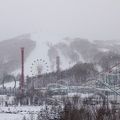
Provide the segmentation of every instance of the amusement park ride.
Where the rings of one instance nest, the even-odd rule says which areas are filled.
[[[31,70],[30,71],[32,76],[36,76],[40,75],[44,73],[48,73],[49,72],[49,68],[48,64],[45,60],[41,59],[37,59],[35,60],[34,60],[30,68]]]
[[[75,91],[75,90],[80,92],[82,95],[81,90],[82,92],[84,88],[84,91],[91,92],[88,90],[91,90],[94,95],[99,94],[99,95],[107,97],[109,100],[113,99],[114,102],[119,102],[120,104],[120,63],[117,64],[109,69],[108,71],[104,71],[99,73],[93,78],[89,80],[84,84],[83,84],[80,86],[72,86],[68,83],[71,81],[59,80],[57,80],[56,83],[51,83],[47,85],[46,86],[46,90],[49,90],[49,92],[53,92],[54,91],[60,93],[61,90],[63,94],[64,93],[68,95],[71,92]],[[30,71],[33,78],[41,75],[45,73],[49,73],[49,68],[48,64],[45,60],[41,59],[37,59],[35,60],[34,60],[30,67],[31,71]],[[16,88],[16,82],[15,78],[11,78],[15,83],[13,87],[15,93],[14,96],[16,93],[16,89],[18,89],[19,90],[21,94],[19,95],[23,95],[24,94],[26,89],[27,89],[25,84],[24,75],[24,48],[21,48],[21,73],[20,84],[19,88]],[[57,72],[60,72],[60,59],[58,56],[56,59],[56,68]],[[5,78],[3,81],[3,89],[5,89]],[[36,91],[41,89],[41,88],[39,89],[33,88],[37,90]],[[0,91],[2,91],[1,89]],[[112,95],[112,98],[111,97]]]
[[[100,93],[105,96],[109,98],[107,99],[112,99],[107,96],[112,96],[112,98],[114,102],[119,102],[120,104],[120,63],[118,63],[112,67],[107,71],[103,72],[100,72],[97,76],[97,77],[92,79],[85,84],[83,85],[85,86],[94,88],[95,89],[94,93],[95,92],[94,94],[96,94],[96,90],[99,90],[99,94]]]

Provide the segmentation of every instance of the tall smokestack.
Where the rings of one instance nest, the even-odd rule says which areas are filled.
[[[21,50],[21,76],[20,85],[20,89],[23,89],[24,85],[24,47],[22,47]]]

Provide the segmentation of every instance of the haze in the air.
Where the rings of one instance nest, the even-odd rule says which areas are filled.
[[[120,1],[118,0],[1,0],[0,3],[0,40],[7,39],[10,37],[13,37],[22,34],[27,33],[42,32],[46,33],[46,35],[51,33],[54,34],[58,34],[60,35],[77,37],[79,36],[83,38],[94,39],[120,39],[120,7]]]

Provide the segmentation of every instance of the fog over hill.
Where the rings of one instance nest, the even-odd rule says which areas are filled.
[[[32,41],[29,34],[25,34],[27,35],[22,35],[11,39],[5,40],[0,42],[0,74],[7,73],[9,73],[19,68],[20,68],[21,59],[20,56],[21,54],[20,49],[21,47],[25,47],[25,59],[29,56],[30,52],[34,49],[36,45],[34,41]]]
[[[103,60],[106,61],[109,56],[119,59],[120,47],[120,41],[118,40],[105,40],[107,41],[99,40],[95,40],[91,41],[80,37],[71,38],[68,36],[61,38],[60,36],[52,34],[39,33],[36,33],[32,34],[26,34],[16,37],[12,39],[2,41],[0,44],[0,69],[1,73],[7,72],[8,73],[15,71],[17,72],[15,73],[20,73],[20,63],[21,65],[20,59],[21,61],[20,54],[20,49],[21,47],[25,47],[25,75],[31,75],[31,67],[32,63],[38,59],[41,59],[46,61],[49,67],[49,71],[47,72],[55,71],[56,69],[56,57],[59,56],[60,58],[60,66],[62,70],[73,66],[74,64],[79,63],[96,63],[101,65],[104,63]],[[43,64],[43,72],[46,72],[45,66]],[[106,59],[102,59],[105,58],[107,58]]]
[[[84,62],[90,63],[90,62],[99,64],[103,57],[106,56],[113,55],[114,53],[114,56],[119,56],[120,50],[120,41],[118,40],[104,40],[106,41],[100,40],[94,40],[90,41],[90,40],[78,37],[72,38],[71,38],[68,36],[65,37],[65,36],[62,37],[54,34],[36,33],[35,34],[31,34],[31,39],[36,42],[36,47],[32,52],[28,58],[27,58],[25,66],[26,70],[25,71],[26,74],[30,74],[30,66],[34,60],[38,59],[42,59],[46,61],[48,63],[50,72],[51,71],[55,71],[56,69],[56,57],[59,56],[60,56],[60,63],[61,69],[65,69],[73,66],[74,64],[79,63],[86,63]],[[45,70],[44,68],[44,72],[46,72]]]

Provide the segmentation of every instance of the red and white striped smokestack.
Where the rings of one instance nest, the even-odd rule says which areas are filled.
[[[20,85],[20,89],[23,89],[24,85],[24,47],[22,47],[21,50],[21,76]]]

